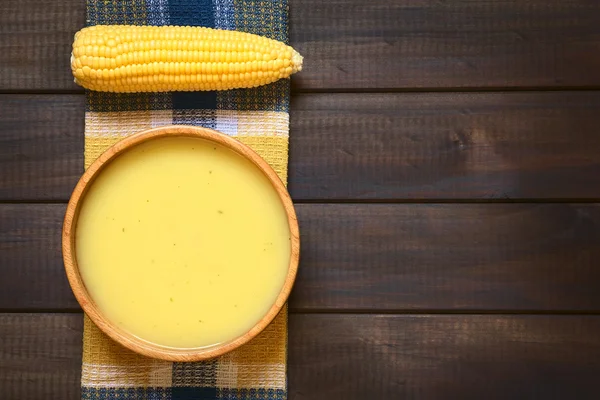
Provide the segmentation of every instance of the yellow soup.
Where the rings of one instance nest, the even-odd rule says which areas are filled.
[[[92,184],[83,201],[76,229],[76,257],[85,286],[103,314],[114,323],[142,339],[161,345],[179,348],[205,347],[232,340],[244,334],[263,317],[274,303],[284,283],[290,258],[290,239],[288,222],[281,200],[267,178],[254,164],[225,147],[203,139],[173,137],[151,140],[135,147],[109,163]]]

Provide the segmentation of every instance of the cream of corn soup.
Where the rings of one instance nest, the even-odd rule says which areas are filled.
[[[177,348],[205,347],[232,340],[244,334],[268,312],[283,286],[287,274],[291,249],[289,225],[283,204],[267,177],[253,163],[225,147],[203,139],[184,137],[170,137],[150,140],[134,147],[111,161],[91,184],[83,199],[76,227],[76,258],[83,281],[90,295],[106,318],[128,332],[152,343]]]

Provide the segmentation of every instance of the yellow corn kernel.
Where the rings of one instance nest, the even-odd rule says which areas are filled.
[[[302,57],[290,47],[283,43],[253,34],[200,27],[180,27],[170,26],[160,27],[116,25],[86,27],[76,33],[72,52],[71,67],[76,82],[87,89],[114,92],[221,90],[254,87],[270,83],[281,78],[285,78],[302,69]]]
[[[74,77],[79,80],[85,79],[84,78],[84,74],[82,69],[81,68],[74,70]]]

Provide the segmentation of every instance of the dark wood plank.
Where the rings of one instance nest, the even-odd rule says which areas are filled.
[[[34,96],[30,95],[0,95],[0,161],[0,200],[62,200],[67,199],[83,170],[83,161],[84,97],[77,95]]]
[[[290,191],[295,201],[321,199],[500,199],[578,199],[597,200],[600,196],[600,137],[597,133],[597,116],[600,111],[600,92],[536,92],[528,93],[452,94],[307,94],[295,96],[292,103],[289,181]],[[0,200],[68,200],[71,190],[82,171],[83,119],[84,100],[82,95],[0,95],[0,185]]]
[[[61,229],[66,205],[21,205],[1,204],[0,209],[0,277],[0,309],[79,309],[78,305],[70,289],[63,267],[61,248]]]
[[[291,311],[368,311],[439,310],[600,311],[600,270],[597,262],[600,258],[600,205],[558,204],[461,204],[329,205],[307,204],[297,206],[302,238],[301,262],[298,279],[291,298]],[[0,205],[0,310],[78,309],[65,278],[60,251],[60,234],[64,205]]]
[[[79,391],[82,345],[81,347],[83,323],[82,315],[56,314],[0,314],[0,397],[4,400],[61,400],[80,399]]]
[[[513,399],[597,399],[597,375],[600,371],[600,317],[573,316],[371,316],[292,315],[290,319],[289,376],[290,399]]]
[[[596,73],[600,68],[600,4],[594,0],[511,0],[497,1],[463,0],[454,1],[422,0],[418,1],[358,0],[331,1],[311,0],[290,0],[290,42],[306,57],[305,70],[293,80],[297,90],[492,87],[581,87],[600,84],[600,76]],[[68,64],[72,34],[84,25],[85,3],[79,0],[60,0],[49,2],[38,0],[3,0],[0,4],[0,63],[3,67],[0,90],[78,90],[72,81]]]
[[[597,399],[597,376],[600,372],[600,316],[478,316],[308,315],[290,315],[289,344],[289,399],[438,399],[442,398],[479,399],[562,399],[566,398]],[[63,400],[78,399],[81,352],[81,314],[5,314],[0,317],[0,398],[8,400],[58,399]]]
[[[600,272],[597,261],[600,257],[600,205],[542,204],[506,204],[372,205],[298,205],[302,238],[301,267],[290,305],[297,310],[465,310],[599,310]]]
[[[600,110],[600,93],[557,93],[535,92],[529,93],[450,94],[329,94],[296,96],[292,102],[289,186],[294,199],[509,199],[535,198],[600,198],[600,136],[598,132],[598,117]]]
[[[80,90],[73,80],[70,70],[70,55],[74,32],[85,25],[85,1],[77,0],[57,0],[53,1],[33,0],[1,0],[0,5],[0,63],[2,70],[0,77],[0,90]]]
[[[333,1],[310,0],[292,2],[291,34],[292,42],[306,58],[305,70],[294,79],[297,89],[318,89],[325,88],[348,89],[503,87],[547,87],[599,85],[600,77],[595,73],[600,67],[600,56],[598,52],[600,27],[600,3],[593,0],[538,0],[526,1],[514,0],[492,1],[470,0],[403,0],[399,1],[379,0],[343,0]]]

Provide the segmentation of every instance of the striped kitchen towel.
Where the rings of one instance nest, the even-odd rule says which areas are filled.
[[[269,327],[260,335],[236,351],[207,362],[183,363],[156,360],[140,356],[118,345],[106,336],[86,317],[84,323],[82,381],[82,399],[228,399],[232,400],[287,399],[286,359],[287,351],[287,311],[285,307]],[[267,161],[285,182],[287,178],[289,123],[289,80],[281,80],[270,85],[254,89],[244,89],[219,92],[196,92],[121,94],[88,92],[85,117],[85,163],[87,167],[108,147],[121,139],[146,129],[169,124],[197,125],[215,129],[238,139],[251,147]],[[87,25],[106,24],[166,25],[195,25],[244,31],[287,42],[287,0],[87,0]]]

